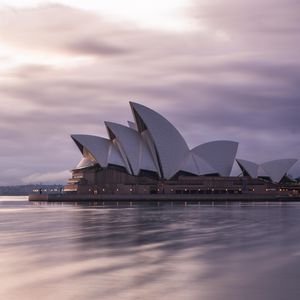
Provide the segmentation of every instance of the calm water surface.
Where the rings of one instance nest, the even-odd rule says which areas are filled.
[[[264,299],[300,300],[300,204],[250,204],[175,206],[166,205],[158,207],[152,206],[112,207],[69,205],[39,205],[28,203],[24,198],[2,198],[0,200],[0,299],[11,300],[58,299],[56,300],[117,299],[158,299],[203,299],[207,300]]]

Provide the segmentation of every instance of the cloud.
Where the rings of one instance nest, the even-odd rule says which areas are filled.
[[[191,146],[217,139],[227,139],[240,141],[238,157],[260,162],[278,158],[291,157],[300,158],[299,108],[300,78],[298,53],[299,43],[298,4],[291,0],[268,0],[263,2],[244,0],[238,3],[232,0],[202,1],[195,1],[190,17],[199,23],[199,30],[179,33],[143,29],[124,23],[111,22],[93,13],[60,5],[48,5],[32,9],[0,10],[0,27],[1,43],[15,50],[2,56],[0,47],[0,57],[8,57],[11,65],[0,71],[0,111],[0,155],[2,170],[0,182],[22,183],[47,178],[44,174],[60,179],[67,174],[56,170],[72,169],[80,159],[80,153],[69,137],[72,133],[85,133],[107,136],[103,121],[108,120],[123,123],[132,118],[128,101],[140,102],[160,112],[176,125]],[[300,163],[291,170],[293,175],[300,175]],[[15,55],[16,50],[22,59]]]
[[[262,2],[247,0],[242,0],[237,2],[233,0],[208,1],[200,2],[194,1],[191,12],[194,17],[204,20],[210,25],[216,28],[222,28],[225,30],[230,30],[235,32],[238,34],[247,34],[252,33],[256,35],[275,34],[277,39],[282,34],[299,34],[298,28],[299,12],[300,5],[298,1],[294,0],[266,0]],[[269,37],[274,39],[274,36]]]
[[[67,46],[72,53],[77,54],[97,56],[99,55],[102,56],[110,56],[120,54],[125,54],[127,49],[123,49],[119,47],[116,47],[112,45],[108,45],[99,41],[97,41],[86,39],[82,39],[84,40],[79,40],[72,42],[68,45]]]
[[[0,10],[0,33],[3,43],[21,51],[25,51],[30,53],[46,55],[49,57],[54,54],[63,56],[70,55],[113,56],[122,54],[126,52],[114,37],[114,32],[123,30],[116,26],[110,27],[98,15],[62,5],[48,5],[30,9],[4,9]]]

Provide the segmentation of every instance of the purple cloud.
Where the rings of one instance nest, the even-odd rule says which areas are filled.
[[[240,142],[238,157],[259,162],[279,158],[291,157],[300,158],[299,113],[300,109],[299,90],[300,75],[298,58],[300,5],[294,1],[268,0],[263,2],[243,0],[240,4],[230,0],[199,5],[196,0],[189,17],[204,25],[205,30],[178,33],[154,30],[144,30],[124,24],[110,23],[96,14],[64,6],[52,5],[26,10],[0,10],[0,35],[3,43],[31,57],[45,55],[45,60],[26,62],[0,70],[0,93],[1,101],[0,136],[1,184],[21,183],[42,178],[61,179],[66,170],[74,167],[80,158],[80,154],[68,136],[73,133],[107,135],[103,123],[107,120],[123,123],[132,118],[128,103],[132,100],[140,102],[160,112],[176,125],[191,146],[216,139],[230,139]],[[290,172],[295,176],[300,176],[299,162]],[[61,59],[58,65],[47,63],[47,58]],[[90,60],[78,62],[83,57]]]

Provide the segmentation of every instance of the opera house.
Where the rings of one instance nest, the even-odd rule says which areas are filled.
[[[298,159],[279,159],[259,164],[245,160],[236,158],[238,143],[234,141],[212,141],[190,149],[180,132],[166,119],[158,113],[147,107],[137,103],[130,102],[134,122],[128,121],[128,126],[110,122],[105,122],[108,138],[89,135],[71,135],[82,155],[82,159],[72,171],[72,177],[64,189],[66,193],[87,194],[213,194],[256,193],[278,193],[284,191],[288,180],[287,173],[292,166],[296,163]],[[235,160],[242,171],[238,176],[230,176]]]

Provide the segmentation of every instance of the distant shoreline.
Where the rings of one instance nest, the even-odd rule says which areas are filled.
[[[0,186],[0,196],[27,196],[31,194],[36,190],[40,190],[40,189],[45,193],[47,194],[52,193],[56,193],[61,189],[63,188],[63,185],[59,184],[27,184],[25,185],[12,185]]]

